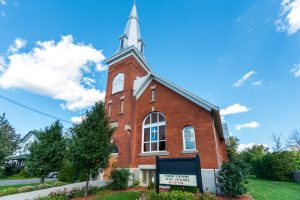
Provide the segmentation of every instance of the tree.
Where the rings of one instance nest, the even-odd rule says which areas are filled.
[[[110,128],[109,120],[106,113],[103,102],[99,102],[94,105],[91,110],[86,112],[85,117],[80,124],[74,124],[70,131],[72,134],[72,141],[70,147],[70,151],[73,155],[73,161],[76,160],[76,164],[80,171],[81,175],[85,177],[86,183],[86,189],[85,196],[87,196],[89,181],[91,176],[94,177],[101,171],[106,168],[110,157],[111,151],[111,139],[114,129]]]
[[[230,135],[229,142],[229,147],[228,145],[226,149],[227,151],[227,155],[229,160],[230,160],[237,156],[238,154],[237,147],[238,149],[239,142],[238,144],[239,140],[237,137],[231,136]]]
[[[27,158],[26,167],[28,171],[31,175],[37,176],[41,178],[41,182],[43,183],[45,178],[51,172],[59,171],[62,165],[64,158],[64,153],[66,149],[65,139],[62,137],[63,128],[62,124],[56,121],[49,127],[47,127],[37,135],[37,140],[32,143],[29,148],[30,154],[28,160]]]
[[[245,186],[248,182],[246,178],[247,178],[249,167],[244,161],[236,158],[234,158],[227,162],[223,163],[220,170],[218,174],[218,180],[220,184],[220,188],[223,193],[231,198],[238,195],[241,195],[247,192],[247,188]]]
[[[296,129],[291,133],[291,135],[289,137],[287,146],[292,150],[299,151],[300,151],[300,131]]]
[[[18,145],[20,140],[20,135],[18,134],[16,134],[15,130],[8,121],[5,116],[5,114],[4,112],[1,116],[0,114],[0,164],[3,164],[5,158],[11,155],[18,149]]]
[[[283,144],[283,140],[281,134],[277,134],[273,133],[271,138],[272,140],[275,144],[275,147],[274,145],[273,149],[275,152],[280,152],[285,150],[286,148]]]
[[[261,145],[256,144],[251,147],[247,148],[240,153],[240,156],[242,160],[244,160],[245,163],[249,164],[251,168],[250,170],[251,174],[254,174],[257,166],[257,162],[261,160],[266,154],[268,152],[268,148],[267,148],[262,145]]]

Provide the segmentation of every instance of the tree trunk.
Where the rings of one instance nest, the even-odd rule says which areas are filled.
[[[42,185],[43,184],[45,179],[45,177],[42,177],[41,180]]]
[[[88,175],[86,182],[86,186],[85,197],[87,197],[88,193],[89,180],[89,176]]]

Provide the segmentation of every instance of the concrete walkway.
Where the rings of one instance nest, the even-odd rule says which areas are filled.
[[[30,192],[22,193],[0,197],[0,200],[33,200],[39,197],[47,196],[49,194],[56,191],[61,190],[61,191],[65,189],[70,190],[71,190],[74,188],[80,188],[85,186],[85,182],[78,182],[80,183],[76,183],[62,186],[56,187],[40,190]],[[105,186],[107,183],[108,182],[96,180],[98,181],[90,181],[90,186],[99,186],[97,187]]]
[[[39,183],[40,181],[40,179],[36,178],[32,178],[34,179],[28,179],[12,180],[0,180],[0,186],[8,186],[13,185],[24,184]],[[50,181],[55,181],[58,179],[54,178],[47,178],[46,177],[45,182]]]

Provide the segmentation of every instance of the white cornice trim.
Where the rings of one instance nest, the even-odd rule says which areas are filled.
[[[139,52],[136,48],[135,46],[130,46],[132,47],[126,48],[124,49],[118,52],[118,53],[107,59],[106,60],[105,62],[110,66],[128,57],[133,55],[138,61],[141,65],[148,73],[152,71],[150,67],[145,59]]]

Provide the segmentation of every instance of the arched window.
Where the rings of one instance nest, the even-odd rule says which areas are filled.
[[[184,150],[196,150],[195,136],[195,132],[193,127],[191,126],[187,126],[183,128],[183,144]]]
[[[124,87],[124,73],[118,73],[114,78],[112,82],[112,94],[122,91],[123,91]]]
[[[142,144],[143,144],[142,148],[142,152],[152,152],[165,151],[166,149],[166,123],[165,118],[161,113],[157,112],[153,112],[146,116],[146,117],[144,121],[143,128]]]

